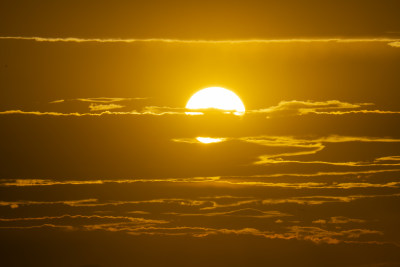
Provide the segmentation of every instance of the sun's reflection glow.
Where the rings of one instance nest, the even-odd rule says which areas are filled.
[[[225,138],[219,138],[203,137],[196,137],[196,141],[197,140],[202,143],[208,144],[209,143],[216,143],[220,142],[225,141]]]

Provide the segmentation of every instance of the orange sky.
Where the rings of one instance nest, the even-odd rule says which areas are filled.
[[[0,148],[1,152],[0,185],[0,255],[5,266],[115,267],[140,266],[354,266],[400,266],[400,234],[399,230],[400,164],[399,98],[400,40],[399,1],[313,1],[81,1],[1,1],[0,7],[0,55]],[[213,110],[201,116],[187,116],[186,103],[195,92],[210,86],[227,87],[239,96],[247,109],[242,117]],[[199,142],[198,137],[220,138],[221,142],[206,144]]]

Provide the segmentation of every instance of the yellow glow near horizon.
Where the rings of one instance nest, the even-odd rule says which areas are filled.
[[[186,106],[187,109],[197,110],[206,109],[211,109],[209,108],[224,110],[235,115],[243,115],[245,112],[245,107],[243,103],[239,97],[233,92],[227,89],[220,87],[210,87],[201,90],[195,93],[189,100]],[[186,112],[186,114],[193,115],[204,114],[201,112]]]
[[[198,137],[195,139],[199,141],[199,142],[207,144],[212,143],[216,143],[221,142],[225,140],[224,138],[218,138],[202,137]]]

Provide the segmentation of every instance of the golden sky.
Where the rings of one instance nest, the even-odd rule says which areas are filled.
[[[308,266],[388,267],[400,266],[400,152],[400,79],[400,1],[128,1],[4,1],[0,2],[0,100],[0,211],[1,261],[4,266],[114,267],[143,266]],[[207,87],[225,87],[239,96],[246,109],[245,114],[238,116],[217,110],[204,110],[204,115],[188,115],[186,105],[193,94]]]

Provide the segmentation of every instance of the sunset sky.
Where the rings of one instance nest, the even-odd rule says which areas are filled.
[[[0,235],[0,265],[8,267],[128,267],[132,266],[211,267],[307,266],[384,267],[400,266],[400,4],[398,0],[279,1],[263,0],[231,1],[163,1],[1,0],[0,5]],[[187,103],[196,92],[209,87],[226,88],[236,95],[245,107],[244,115],[217,108],[196,110],[204,115],[188,115]],[[206,96],[202,103],[206,105],[227,103],[228,99]]]

